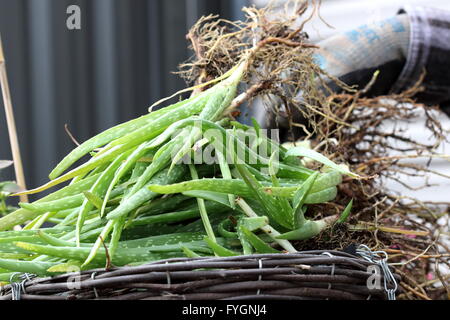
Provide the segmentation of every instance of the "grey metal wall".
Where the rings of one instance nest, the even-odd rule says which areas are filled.
[[[0,0],[0,32],[2,36],[24,167],[28,187],[35,187],[48,181],[47,175],[60,159],[75,146],[64,132],[64,124],[68,124],[70,130],[78,140],[82,141],[109,127],[145,113],[150,103],[183,87],[184,82],[170,72],[177,70],[177,65],[189,56],[185,35],[190,26],[203,14],[218,13],[226,18],[233,19],[239,17],[241,7],[246,4],[246,0],[48,0]],[[11,159],[3,107],[0,103],[0,159]],[[81,7],[81,30],[68,30],[66,26],[66,9],[71,3]],[[1,174],[0,180],[13,178],[13,169]]]

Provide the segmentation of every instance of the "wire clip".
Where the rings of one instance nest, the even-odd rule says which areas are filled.
[[[395,292],[397,291],[398,285],[387,263],[388,257],[387,253],[384,251],[373,251],[365,245],[360,244],[355,252],[362,258],[369,262],[377,264],[381,269],[383,273],[384,277],[384,289],[387,294],[388,300],[396,300]]]

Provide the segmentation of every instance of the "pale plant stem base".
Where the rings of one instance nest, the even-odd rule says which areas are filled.
[[[289,241],[286,240],[276,239],[277,236],[281,235],[279,232],[269,225],[268,225],[261,228],[264,232],[270,236],[276,242],[287,251],[290,253],[293,253],[298,252],[292,245]],[[241,208],[247,216],[252,217],[259,217],[251,208],[242,198],[238,198],[237,197],[236,202]]]

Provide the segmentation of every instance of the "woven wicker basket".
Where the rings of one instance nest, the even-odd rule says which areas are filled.
[[[374,274],[367,269],[372,263],[353,255],[337,251],[306,251],[293,254],[264,254],[216,258],[184,258],[163,260],[139,266],[114,268],[109,270],[101,269],[72,273],[45,278],[28,279],[21,282],[3,287],[0,300],[22,299],[27,300],[87,300],[95,299],[136,300],[140,299],[151,300],[171,300],[252,299],[265,300],[343,299],[347,300],[362,299],[387,299],[384,287],[376,289],[368,289],[367,279]],[[394,275],[397,281],[400,276]],[[383,275],[380,281],[383,285]]]

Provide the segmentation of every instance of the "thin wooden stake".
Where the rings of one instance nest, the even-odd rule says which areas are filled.
[[[5,59],[3,51],[2,41],[0,35],[0,81],[5,111],[7,123],[10,142],[14,165],[17,184],[26,191],[26,186],[18,140],[13,111],[12,103],[7,76]],[[28,202],[28,195],[20,195],[20,202]]]

